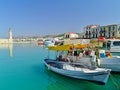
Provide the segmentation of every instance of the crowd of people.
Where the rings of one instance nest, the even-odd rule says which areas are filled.
[[[79,49],[77,49],[69,48],[71,49],[67,51],[66,54],[60,53],[57,59],[57,60],[62,61],[69,62],[73,62],[74,61],[73,58],[75,58],[75,62],[77,62],[80,58],[85,57],[91,57],[95,55],[95,51],[93,49],[89,48],[81,49],[83,48]]]

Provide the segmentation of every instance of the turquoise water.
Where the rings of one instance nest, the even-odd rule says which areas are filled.
[[[63,76],[50,71],[45,67],[43,63],[43,59],[48,55],[48,50],[43,48],[44,47],[39,47],[33,44],[14,44],[13,46],[9,46],[9,45],[3,48],[4,47],[0,47],[0,90],[120,90],[120,74],[111,74],[109,79],[107,83],[104,85],[102,85],[87,81],[83,80],[81,80],[65,77]],[[50,52],[51,54],[51,58],[54,58],[54,52]]]

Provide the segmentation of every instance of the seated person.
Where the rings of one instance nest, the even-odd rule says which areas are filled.
[[[63,61],[62,56],[61,54],[58,58],[57,56],[57,60],[59,61]]]
[[[83,57],[83,53],[80,53],[79,56],[79,58],[82,58]]]
[[[90,54],[90,58],[91,57],[95,55],[95,51],[91,50]]]
[[[85,51],[85,54],[86,56],[89,55],[89,52],[87,48]]]
[[[68,54],[73,55],[73,49],[71,47],[70,50],[69,49]]]
[[[71,60],[69,55],[68,53],[66,57],[65,58],[66,63],[67,62],[71,62]]]

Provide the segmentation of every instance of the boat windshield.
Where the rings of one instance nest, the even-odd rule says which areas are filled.
[[[120,41],[113,41],[113,45],[116,46],[120,46]]]

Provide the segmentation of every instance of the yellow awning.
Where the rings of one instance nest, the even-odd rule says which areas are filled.
[[[69,44],[67,45],[55,46],[48,46],[47,48],[50,50],[54,50],[58,51],[63,50],[70,50],[70,48],[75,48],[73,49],[82,48],[86,48],[88,46],[85,44],[79,44],[71,45],[73,44]]]
[[[60,46],[48,46],[47,48],[50,50],[54,50],[58,51],[63,50],[69,50],[70,48],[70,46],[68,45],[62,45]]]

